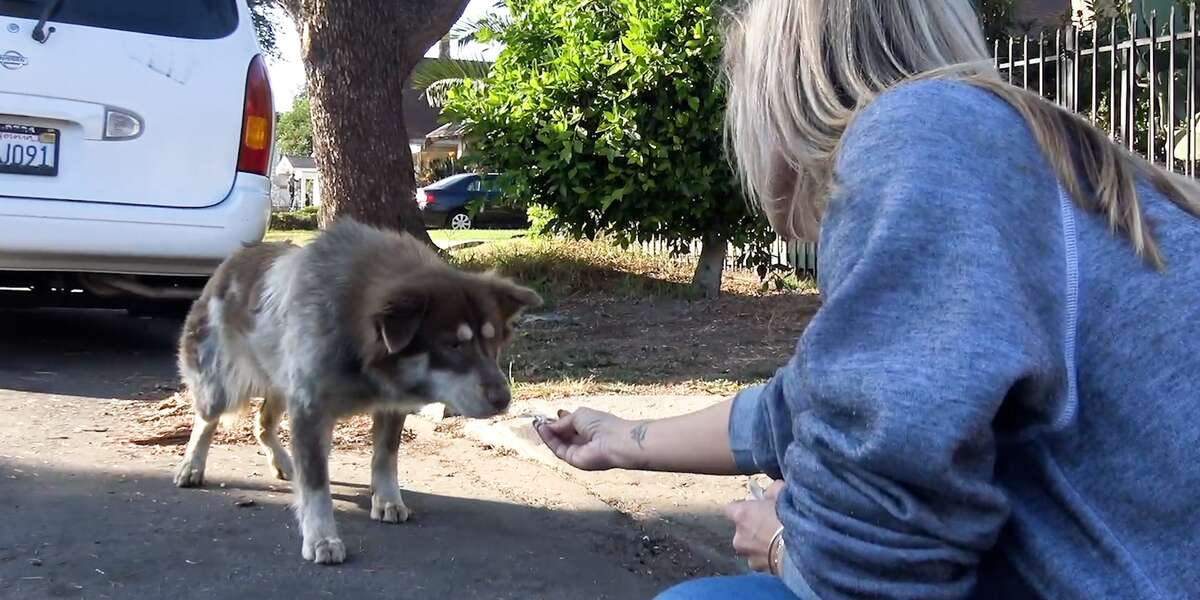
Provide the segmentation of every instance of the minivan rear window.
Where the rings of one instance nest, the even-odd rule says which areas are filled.
[[[61,23],[190,39],[215,39],[224,37],[234,32],[238,24],[237,0],[59,0],[57,8],[49,19],[48,23]],[[44,8],[55,0],[0,0],[0,15],[38,20],[41,16]]]

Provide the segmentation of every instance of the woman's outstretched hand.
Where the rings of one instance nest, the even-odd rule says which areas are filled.
[[[638,468],[633,456],[640,450],[645,428],[645,423],[624,420],[608,413],[580,407],[575,412],[559,411],[557,420],[535,422],[535,429],[545,444],[558,458],[579,469],[592,471],[616,468]]]

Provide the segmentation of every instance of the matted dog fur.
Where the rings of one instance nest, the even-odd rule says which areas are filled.
[[[510,338],[512,321],[522,310],[542,304],[537,293],[495,275],[465,273],[448,266],[433,251],[409,235],[383,231],[343,219],[303,248],[286,243],[249,245],[222,263],[189,313],[179,346],[179,369],[194,401],[195,421],[185,455],[174,478],[178,487],[202,486],[208,450],[221,416],[242,411],[252,398],[263,397],[255,432],[275,476],[294,482],[303,558],[327,565],[343,562],[346,548],[337,533],[329,487],[328,458],[333,427],[338,419],[357,413],[373,414],[372,518],[384,522],[404,522],[409,516],[397,479],[397,454],[405,416],[432,402],[444,403],[463,416],[488,417],[505,411],[511,399],[508,384],[497,363],[500,350]],[[295,467],[276,435],[283,410],[289,414]]]

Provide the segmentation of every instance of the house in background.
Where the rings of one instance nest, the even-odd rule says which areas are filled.
[[[409,139],[410,150],[413,156],[415,171],[419,171],[437,158],[445,158],[450,149],[441,147],[426,149],[426,139],[428,135],[438,129],[440,125],[439,121],[440,111],[429,104],[420,91],[405,83],[402,99],[402,107],[405,117],[406,128]]]
[[[464,133],[465,129],[460,123],[447,123],[430,132],[425,138],[420,154],[419,168],[428,166],[433,160],[454,160],[462,156],[465,150]]]
[[[273,179],[273,188],[279,191],[279,199],[273,194],[273,206],[280,209],[292,210],[320,204],[321,190],[319,175],[314,158],[310,156],[283,155],[276,162]],[[287,203],[280,207],[281,200]]]
[[[462,157],[467,147],[464,138],[465,128],[459,123],[439,124],[440,111],[430,107],[430,100],[421,92],[410,87],[405,90],[406,98],[415,91],[415,97],[422,107],[412,107],[413,114],[431,115],[433,128],[425,128],[426,123],[422,122],[422,127],[415,130],[410,126],[411,145],[416,169],[419,173],[437,160],[453,160]],[[464,76],[477,77],[476,72],[487,73],[492,63],[480,60],[456,58],[454,62],[464,73],[446,81],[452,81]],[[428,61],[436,59],[427,59],[413,71],[418,73]],[[449,56],[448,51],[443,43],[441,56]],[[423,130],[424,138],[418,143],[416,137]],[[406,103],[405,110],[409,112],[410,108]]]

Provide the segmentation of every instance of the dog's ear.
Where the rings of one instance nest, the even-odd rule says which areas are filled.
[[[374,319],[375,333],[377,337],[376,343],[389,355],[397,354],[410,345],[420,328],[428,305],[428,297],[416,290],[403,292],[393,297],[385,307]]]
[[[492,277],[491,285],[499,308],[505,320],[509,320],[517,316],[525,310],[540,307],[543,303],[542,297],[533,290],[517,284],[509,280],[498,277]]]

